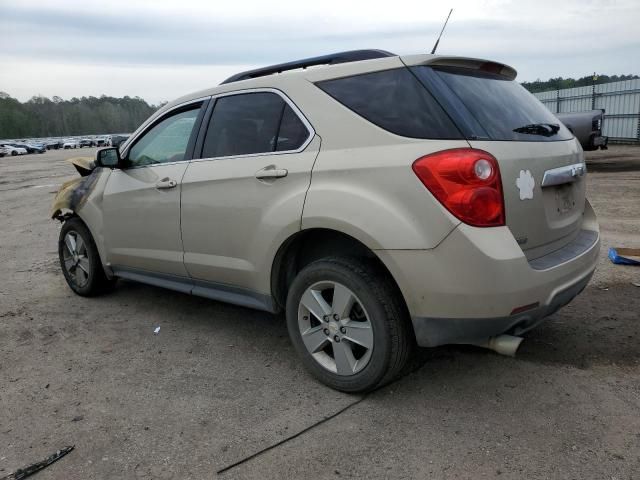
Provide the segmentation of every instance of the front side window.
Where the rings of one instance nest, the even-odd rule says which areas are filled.
[[[128,166],[141,166],[159,164],[180,161],[184,160],[190,138],[194,129],[194,125],[200,110],[199,104],[198,107],[186,110],[166,118],[155,125],[142,136],[136,142],[131,148],[128,155]]]
[[[212,158],[295,150],[302,146],[308,137],[309,132],[290,106],[277,94],[269,92],[256,92],[221,97],[216,100],[211,120],[209,124],[204,142],[202,158]]]

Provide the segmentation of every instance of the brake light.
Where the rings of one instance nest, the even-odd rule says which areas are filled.
[[[420,180],[442,205],[463,222],[476,227],[488,227],[501,226],[505,224],[504,202],[499,168],[497,160],[490,154],[482,150],[467,148],[461,148],[442,151],[421,157],[414,162],[412,168]]]

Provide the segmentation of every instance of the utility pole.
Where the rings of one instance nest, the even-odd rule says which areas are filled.
[[[596,94],[595,90],[596,82],[598,79],[596,72],[594,72],[592,78],[592,110],[596,109],[595,108],[595,104]]]
[[[556,99],[556,113],[560,113],[561,111],[561,97],[560,93],[561,85],[559,78],[556,83],[556,94],[557,92]]]

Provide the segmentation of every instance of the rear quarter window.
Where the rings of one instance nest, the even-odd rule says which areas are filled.
[[[407,68],[400,68],[317,82],[317,86],[336,100],[370,122],[392,133],[407,137],[425,139],[460,139],[464,137],[436,100]]]
[[[277,142],[276,151],[292,151],[301,147],[308,138],[310,134],[306,127],[290,106],[285,104],[279,129]]]

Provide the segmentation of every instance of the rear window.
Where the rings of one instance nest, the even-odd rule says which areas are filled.
[[[532,95],[517,82],[497,75],[463,68],[418,66],[411,68],[422,83],[427,87],[450,114],[467,139],[482,139],[508,141],[555,141],[572,139],[572,133]]]
[[[318,82],[316,85],[339,102],[370,122],[392,133],[408,137],[426,139],[460,139],[464,137],[439,104],[407,68],[395,69]]]

